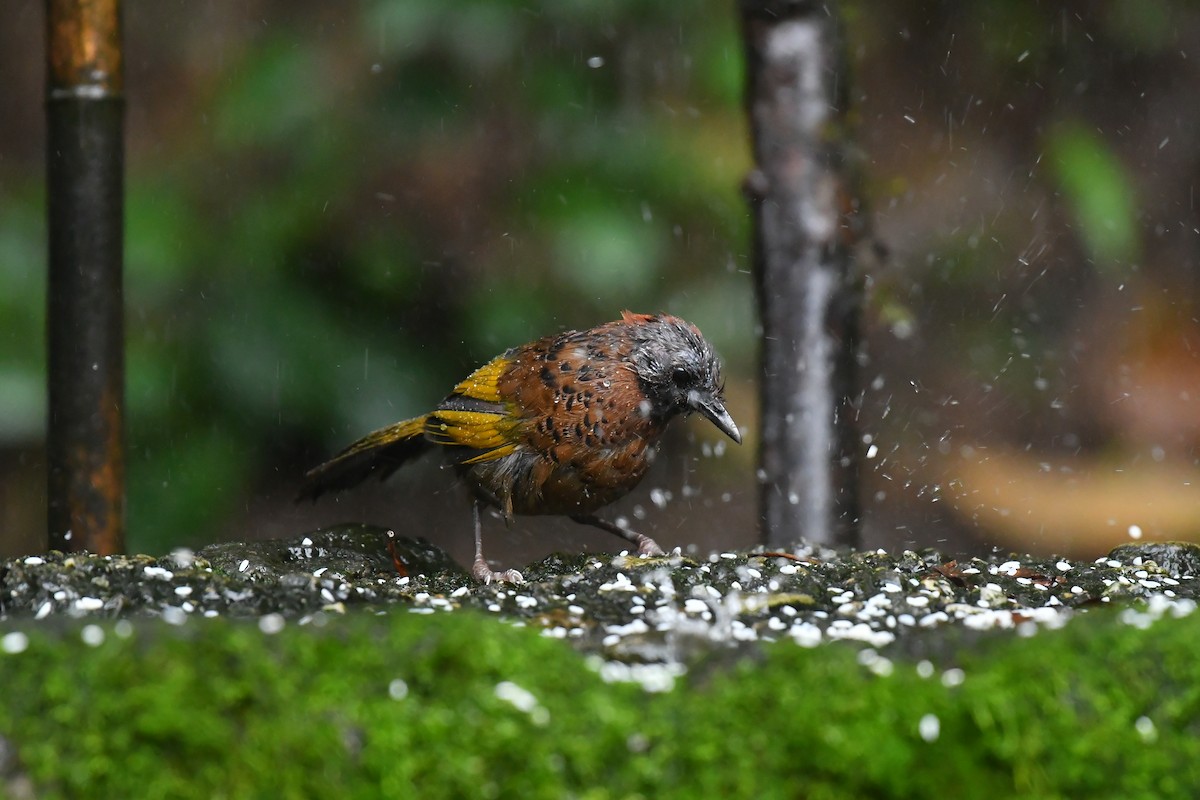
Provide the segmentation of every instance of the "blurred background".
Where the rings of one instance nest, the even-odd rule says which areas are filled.
[[[470,519],[465,490],[432,460],[314,506],[291,503],[303,472],[370,429],[428,410],[461,377],[505,348],[548,333],[616,318],[622,309],[673,312],[698,324],[726,360],[730,410],[748,434],[740,449],[698,419],[675,427],[651,476],[614,509],[667,547],[732,548],[755,542],[756,342],[748,214],[739,186],[751,160],[741,98],[744,65],[735,9],[729,0],[646,2],[376,0],[358,3],[251,1],[126,3],[128,435],[128,549],[153,553],[220,540],[297,535],[335,521],[368,521],[429,538],[469,561]],[[891,549],[934,544],[955,555],[993,546],[1094,556],[1131,537],[1200,539],[1200,302],[1197,179],[1200,168],[1200,10],[1193,2],[900,2],[843,4],[856,126],[854,147],[880,247],[869,259],[864,418],[866,542]],[[16,554],[41,550],[45,527],[43,3],[9,0],[0,38],[0,546]],[[613,550],[612,538],[563,520],[520,520],[509,535],[488,521],[489,555],[511,566],[558,549]]]

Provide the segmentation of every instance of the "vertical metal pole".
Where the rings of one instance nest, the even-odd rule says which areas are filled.
[[[48,291],[48,512],[49,546],[54,549],[114,553],[124,549],[124,379],[122,281],[123,243],[123,96],[120,0],[46,0],[47,44],[47,166],[49,282]]]
[[[760,494],[764,543],[779,548],[803,539],[827,545],[856,545],[860,527],[857,358],[862,288],[852,268],[852,251],[862,214],[845,162],[847,90],[835,0],[740,0],[747,59],[747,101],[757,167],[747,176],[746,189],[754,212],[756,285],[762,326],[762,437],[760,453]]]

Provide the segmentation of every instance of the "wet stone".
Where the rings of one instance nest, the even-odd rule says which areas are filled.
[[[915,653],[953,649],[987,632],[1009,630],[1027,635],[1040,627],[1058,627],[1086,609],[1123,605],[1132,624],[1193,611],[1198,590],[1195,546],[1140,544],[1093,561],[1009,554],[951,561],[935,550],[838,552],[802,544],[783,552],[745,551],[646,558],[628,554],[554,554],[521,569],[525,584],[478,584],[443,552],[424,540],[396,537],[396,550],[410,574],[402,577],[395,570],[385,529],[353,524],[285,540],[214,545],[195,553],[181,550],[158,559],[148,556],[101,557],[55,553],[0,562],[0,618],[158,616],[177,625],[196,615],[311,619],[312,615],[364,611],[426,615],[471,610],[563,640],[610,663],[683,665],[719,651],[740,652],[764,642],[787,641],[806,647],[839,640]]]
[[[1108,558],[1132,565],[1139,560],[1143,564],[1152,563],[1175,580],[1185,576],[1200,576],[1200,545],[1190,542],[1140,542],[1120,545],[1109,553]]]
[[[350,578],[374,577],[382,573],[390,577],[396,574],[392,559],[387,547],[389,537],[386,529],[368,525],[346,525],[319,531],[294,539],[261,541],[246,543],[222,543],[208,546],[199,552],[199,556],[207,560],[214,570],[230,575],[239,574],[253,580],[277,580],[291,572],[302,572],[306,577],[322,569]],[[465,573],[445,552],[423,539],[395,536],[393,540],[399,557],[411,574]]]

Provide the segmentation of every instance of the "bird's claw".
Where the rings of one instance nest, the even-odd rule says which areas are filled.
[[[518,584],[524,583],[523,575],[518,571],[513,569],[501,571],[492,570],[486,562],[481,560],[474,563],[472,569],[472,574],[475,579],[486,585],[494,581],[507,583]]]
[[[637,534],[637,542],[639,555],[647,557],[657,557],[666,555],[665,551],[651,538],[642,534]]]

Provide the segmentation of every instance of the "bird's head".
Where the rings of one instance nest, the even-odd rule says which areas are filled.
[[[623,319],[629,325],[636,344],[631,355],[632,364],[646,398],[640,411],[647,416],[666,420],[676,415],[698,412],[736,442],[741,443],[741,434],[725,407],[723,395],[724,385],[719,358],[695,326],[679,318],[668,315],[642,315],[625,312]]]

